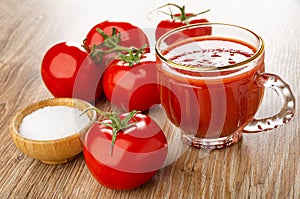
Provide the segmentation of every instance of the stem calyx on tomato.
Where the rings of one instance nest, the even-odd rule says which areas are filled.
[[[100,121],[95,120],[92,122],[96,123],[101,124],[105,126],[110,127],[112,130],[112,136],[110,152],[110,153],[112,157],[113,152],[113,148],[115,144],[117,137],[117,135],[119,132],[128,128],[136,125],[136,122],[133,122],[129,123],[130,120],[135,118],[133,117],[140,112],[135,110],[134,110],[128,113],[125,118],[121,119],[118,114],[110,112],[105,112],[95,107],[91,107],[84,110],[81,114],[81,115],[90,110],[94,110],[100,115],[104,116],[108,118],[110,122]]]
[[[104,33],[104,31],[99,28],[96,29],[99,34],[105,39],[102,43],[97,45],[95,43],[91,49],[85,44],[85,40],[83,41],[83,45],[85,49],[89,49],[91,58],[93,59],[96,64],[102,63],[104,55],[116,52],[116,56],[115,59],[118,59],[123,61],[131,66],[135,65],[135,64],[139,63],[142,56],[145,52],[145,48],[147,47],[147,44],[143,45],[140,49],[133,46],[129,47],[125,47],[120,45],[119,44],[121,40],[121,33],[117,32],[116,28],[113,27],[111,36],[108,35]]]
[[[172,3],[168,3],[159,7],[154,10],[155,11],[159,10],[159,13],[160,12],[169,16],[170,16],[172,20],[179,20],[186,23],[187,24],[189,24],[189,20],[192,18],[208,12],[210,11],[210,9],[194,14],[189,14],[187,15],[185,11],[185,5],[184,5],[181,7],[176,4]],[[170,7],[175,7],[179,9],[180,11],[180,15],[176,15],[172,14],[172,9],[171,11]],[[169,9],[169,13],[160,10],[161,9],[165,7],[168,7]]]

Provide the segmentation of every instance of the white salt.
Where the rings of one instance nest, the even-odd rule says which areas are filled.
[[[38,140],[52,140],[62,138],[80,132],[83,128],[87,126],[90,120],[87,114],[80,115],[82,112],[78,109],[66,106],[46,106],[46,107],[39,109],[24,117],[19,129],[21,135],[29,139]]]

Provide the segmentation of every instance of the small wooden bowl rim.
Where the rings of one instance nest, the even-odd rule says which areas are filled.
[[[10,123],[11,132],[25,142],[29,142],[39,144],[46,143],[44,144],[49,144],[49,142],[63,142],[67,139],[71,139],[74,137],[80,136],[81,132],[86,130],[92,125],[94,120],[96,120],[97,114],[95,111],[90,111],[91,115],[88,114],[88,116],[91,120],[87,126],[82,129],[81,130],[81,131],[68,136],[56,139],[46,140],[36,140],[32,139],[22,136],[19,132],[19,127],[24,118],[27,115],[41,108],[48,106],[67,106],[77,108],[74,104],[81,104],[87,107],[92,107],[92,105],[87,102],[78,99],[72,98],[51,98],[49,99],[43,100],[29,105],[16,114],[13,118]],[[20,123],[16,124],[16,120],[20,120]]]

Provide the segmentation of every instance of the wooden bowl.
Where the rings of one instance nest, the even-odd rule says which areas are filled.
[[[29,156],[37,159],[45,163],[50,164],[63,164],[68,162],[75,158],[82,150],[82,143],[80,137],[83,133],[84,135],[88,129],[93,123],[92,121],[83,129],[79,132],[63,138],[51,140],[34,140],[23,137],[19,132],[19,128],[22,121],[25,116],[41,108],[48,106],[67,106],[76,108],[82,111],[88,108],[93,106],[85,101],[71,98],[51,98],[53,99],[44,100],[30,105],[21,111],[16,114],[13,118],[10,123],[10,133],[13,139],[16,146],[24,153]],[[96,112],[93,110],[88,110],[87,115],[91,118],[89,119],[95,120],[97,116]]]

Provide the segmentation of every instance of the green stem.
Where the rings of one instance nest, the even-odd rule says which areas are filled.
[[[102,122],[96,121],[93,120],[94,123],[102,124],[103,125],[111,128],[112,130],[112,136],[110,152],[111,156],[113,155],[113,150],[117,137],[118,132],[119,132],[132,126],[136,125],[136,122],[132,123],[129,123],[130,120],[135,118],[133,117],[140,112],[135,110],[130,112],[129,112],[127,116],[121,120],[119,116],[120,115],[118,115],[114,113],[101,111],[101,110],[95,107],[91,107],[86,109],[79,115],[81,116],[85,113],[90,110],[94,110],[100,115],[107,117],[111,122],[111,123]]]
[[[110,36],[106,35],[103,30],[97,28],[97,32],[104,38],[104,42],[98,45],[94,45],[92,49],[91,50],[90,54],[92,58],[95,62],[96,64],[101,63],[105,54],[109,54],[117,51],[117,55],[116,59],[119,59],[127,63],[131,66],[140,62],[140,59],[145,52],[144,50],[147,46],[146,44],[139,49],[133,46],[132,47],[128,47],[120,46],[119,44],[121,37],[121,33],[117,33],[117,31],[114,27],[112,30],[112,35]],[[106,51],[105,48],[109,48]]]
[[[170,18],[173,20],[179,20],[185,22],[187,24],[189,24],[189,19],[193,17],[195,17],[208,12],[210,11],[210,9],[200,12],[196,14],[191,14],[193,15],[186,16],[185,7],[185,5],[184,5],[181,7],[173,3],[168,3],[166,4],[161,6],[157,8],[151,12],[149,13],[153,13],[153,12],[161,9],[165,7],[168,7],[170,11],[170,13],[168,13],[161,11],[160,12],[168,15],[172,17]],[[171,10],[170,7],[175,7],[179,9],[180,11],[180,16],[178,17],[173,15]]]
[[[112,138],[110,150],[110,154],[112,157],[113,153],[113,150],[117,136],[117,134],[118,132],[114,130],[112,132]]]
[[[168,7],[173,6],[178,8],[179,9],[183,8],[173,3],[168,3],[166,4],[161,6],[155,9],[154,11],[157,10],[161,9],[165,7]]]

